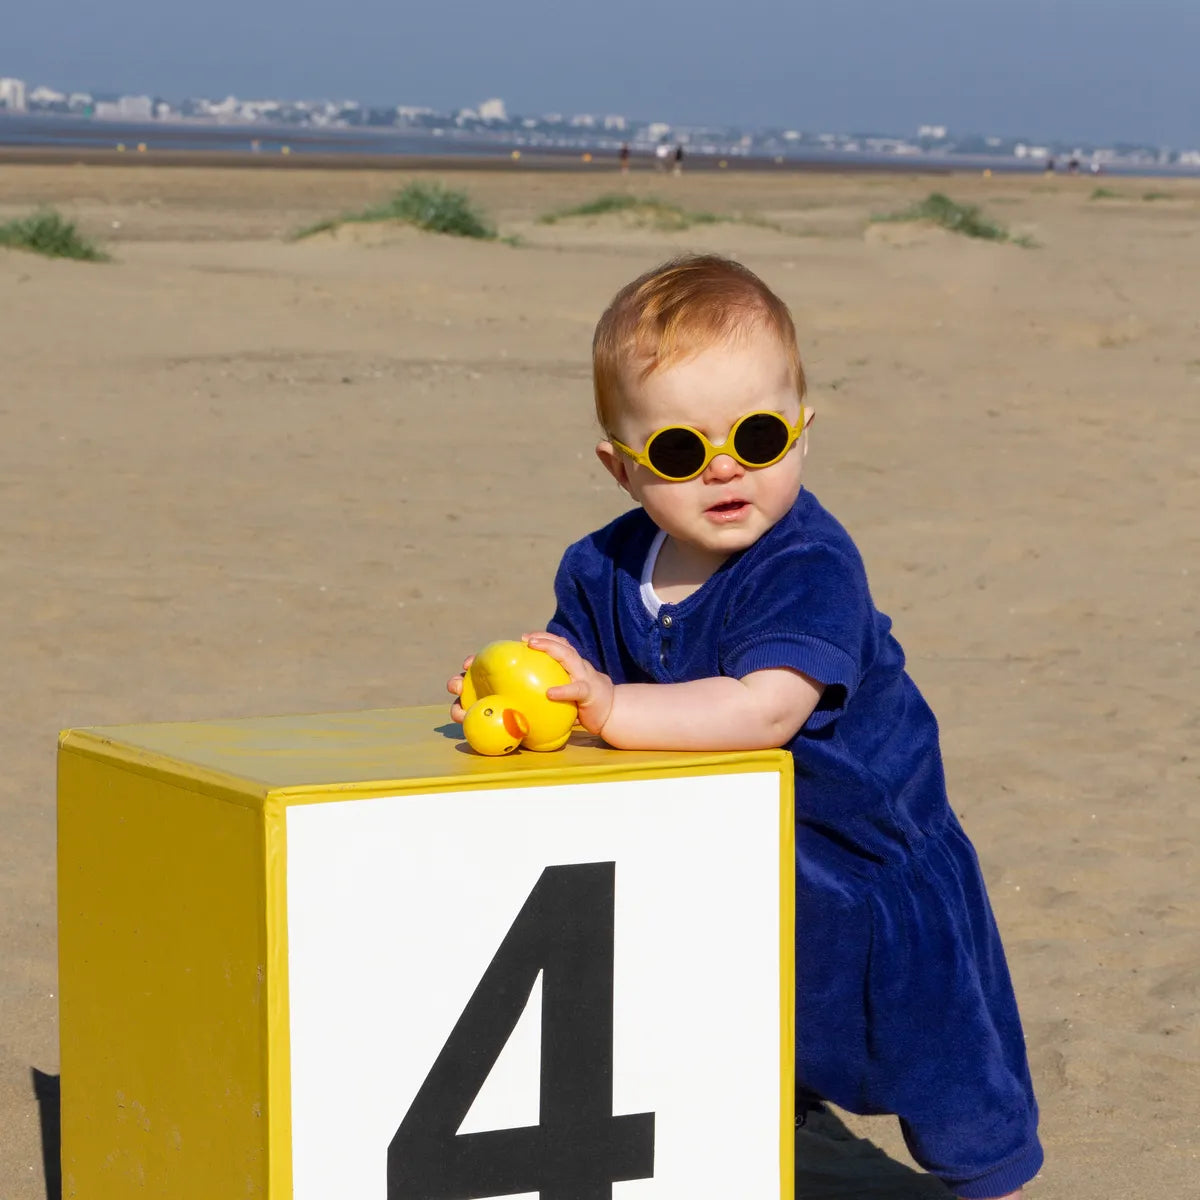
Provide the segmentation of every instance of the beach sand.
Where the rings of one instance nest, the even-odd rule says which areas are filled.
[[[520,246],[361,228],[293,244],[283,235],[303,224],[376,201],[411,177],[400,172],[66,166],[0,166],[0,221],[50,202],[105,242],[115,261],[93,266],[0,250],[0,753],[0,946],[0,1192],[10,1200],[45,1197],[35,1070],[44,1073],[50,1114],[56,1058],[54,738],[61,727],[437,703],[460,658],[486,641],[541,626],[551,612],[551,577],[562,547],[626,507],[594,458],[588,355],[593,322],[618,285],[676,251],[711,248],[745,259],[793,306],[817,410],[807,482],[860,541],[878,605],[892,616],[915,678],[940,716],[952,801],[979,850],[1019,993],[1042,1111],[1047,1165],[1029,1193],[1045,1200],[1193,1195],[1200,1175],[1200,931],[1197,914],[1200,771],[1200,183],[1102,179],[1116,197],[1095,199],[1089,178],[732,173],[484,172],[452,175]],[[893,1120],[830,1114],[799,1135],[798,1195],[892,1199],[946,1195],[911,1170]],[[537,216],[624,186],[695,209],[759,219],[664,232],[617,217],[538,224]],[[923,226],[868,223],[935,190],[975,204],[1038,247],[977,242]]]

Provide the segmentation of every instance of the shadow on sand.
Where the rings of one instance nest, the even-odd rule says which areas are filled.
[[[42,1155],[46,1195],[46,1200],[61,1200],[62,1192],[61,1166],[60,1099],[60,1076],[43,1073],[35,1068],[31,1068],[32,1087],[38,1105],[41,1133]]]
[[[805,1126],[796,1130],[795,1157],[795,1195],[798,1200],[952,1200],[952,1193],[937,1180],[891,1158],[875,1144],[852,1133],[833,1111],[814,1111],[809,1114]]]
[[[939,1182],[894,1160],[868,1140],[854,1136],[833,1112],[811,1112],[805,1126],[796,1131],[795,1160],[795,1194],[798,1200],[950,1200],[951,1194]],[[60,1077],[31,1068],[33,1091],[39,1107],[46,1200],[62,1200],[60,1110]]]

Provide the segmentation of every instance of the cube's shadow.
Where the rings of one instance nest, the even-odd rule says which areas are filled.
[[[60,1076],[47,1074],[35,1068],[31,1068],[32,1087],[38,1105],[41,1134],[42,1156],[46,1195],[46,1200],[61,1200],[62,1194],[61,1163],[60,1090]]]
[[[805,1126],[796,1131],[795,1154],[795,1195],[798,1200],[949,1200],[951,1193],[937,1181],[892,1159],[868,1140],[855,1136],[833,1112],[810,1112]],[[60,1077],[31,1068],[32,1084],[39,1111],[46,1200],[62,1200],[60,1104]]]

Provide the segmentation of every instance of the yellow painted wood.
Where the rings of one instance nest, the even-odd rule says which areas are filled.
[[[525,752],[502,758],[486,758],[469,752],[459,726],[450,723],[444,706],[188,723],[168,723],[66,731],[62,743],[77,752],[122,760],[135,770],[176,779],[182,770],[197,788],[260,808],[270,792],[292,792],[291,803],[303,792],[319,792],[324,800],[332,793],[409,791],[431,782],[457,788],[488,786],[508,787],[577,778],[582,767],[597,775],[631,777],[644,770],[659,776],[677,769],[710,768],[753,762],[757,770],[770,769],[787,757],[783,751],[759,751],[736,754],[633,751],[614,752],[597,739],[578,730],[563,750],[549,754]]]
[[[789,754],[780,750],[714,754],[614,751],[578,730],[561,752],[484,759],[471,753],[442,707],[69,730],[59,738],[59,915],[64,1197],[113,1200],[140,1194],[191,1200],[243,1197],[289,1200],[292,1194],[287,948],[286,810],[289,806],[399,794],[768,771],[780,773],[781,886],[781,1163],[785,1200],[790,1200],[793,1150],[794,940],[792,768]]]
[[[781,766],[780,839],[780,949],[780,1005],[781,1025],[780,1158],[781,1200],[794,1200],[795,1112],[795,1022],[796,1000],[795,943],[795,828],[794,775],[790,753],[782,752],[786,761]]]
[[[267,970],[266,976],[268,1112],[267,1149],[269,1168],[268,1200],[291,1200],[293,1192],[293,1165],[291,1129],[291,1078],[288,961],[286,820],[283,806],[269,797],[265,811],[264,822]]]
[[[262,822],[253,812],[187,788],[130,772],[122,764],[68,753],[59,758],[59,925],[63,1197],[85,1200],[122,1200],[139,1194],[185,1200],[267,1196],[267,1016],[264,988],[268,957]]]

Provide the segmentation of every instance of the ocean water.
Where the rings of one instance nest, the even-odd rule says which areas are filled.
[[[0,113],[0,146],[101,149],[123,144],[132,149],[142,143],[150,150],[192,150],[227,153],[280,153],[284,146],[297,153],[406,155],[508,153],[509,146],[461,136],[371,128],[326,130],[299,126],[267,125],[229,125],[158,121],[146,122],[103,120],[71,116]]]
[[[143,144],[147,151],[198,151],[253,155],[305,154],[338,155],[509,157],[514,148],[529,154],[578,158],[584,151],[615,160],[620,141],[611,137],[588,143],[577,135],[557,142],[523,139],[512,133],[483,134],[471,131],[400,130],[383,127],[332,128],[260,124],[211,124],[187,121],[118,121],[49,114],[28,115],[0,112],[0,151],[7,147],[36,147],[97,150],[125,145],[130,151]],[[839,151],[805,146],[773,154],[747,155],[738,148],[689,147],[686,162],[694,167],[722,157],[741,168],[862,168],[920,171],[980,170],[1040,174],[1043,164],[1010,156],[923,154],[905,155]],[[1155,177],[1200,177],[1200,168],[1138,163],[1105,164],[1104,174]],[[635,148],[635,154],[646,158],[649,152]],[[1059,156],[1060,171],[1066,162]]]

